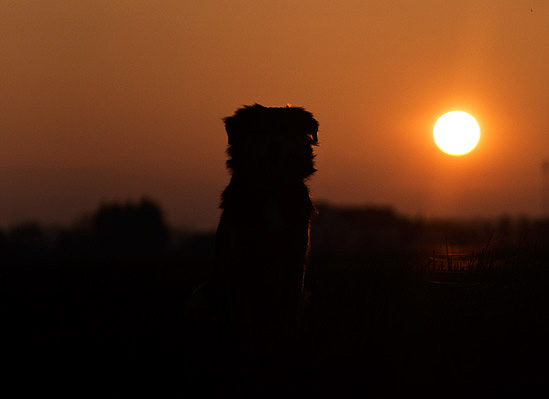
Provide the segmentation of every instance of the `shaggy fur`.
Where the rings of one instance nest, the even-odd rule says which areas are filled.
[[[224,290],[227,300],[230,323],[241,349],[252,360],[265,361],[273,365],[273,359],[291,358],[286,352],[294,350],[298,333],[306,256],[308,251],[310,218],[314,209],[305,180],[315,172],[313,146],[317,144],[318,123],[308,111],[297,107],[269,108],[257,104],[240,108],[234,115],[224,119],[229,145],[227,166],[232,173],[231,181],[223,193],[221,206],[223,210],[216,236],[216,281]]]

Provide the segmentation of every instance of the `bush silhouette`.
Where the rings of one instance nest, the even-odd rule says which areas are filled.
[[[168,236],[168,228],[165,222],[162,210],[156,203],[147,199],[143,199],[137,204],[130,202],[124,204],[114,203],[101,205],[92,218],[92,236],[96,249],[102,254],[125,256],[136,256],[149,255],[164,250],[167,244]]]
[[[49,244],[43,228],[37,222],[27,222],[10,228],[6,237],[0,239],[0,251],[4,245],[7,251],[7,255],[14,259],[25,262],[30,261],[35,261],[43,258],[47,255]]]

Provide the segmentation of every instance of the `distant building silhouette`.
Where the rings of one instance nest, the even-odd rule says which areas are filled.
[[[324,253],[356,254],[398,249],[410,243],[411,238],[407,234],[409,225],[408,221],[398,216],[391,207],[358,206],[354,207],[338,207],[322,203],[317,205],[318,214],[313,218],[311,230],[311,252],[319,254]]]

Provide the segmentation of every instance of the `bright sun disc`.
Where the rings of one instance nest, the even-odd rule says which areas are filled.
[[[480,129],[475,119],[470,115],[461,111],[452,111],[441,116],[437,121],[434,127],[434,139],[438,147],[443,151],[451,155],[462,155],[471,151],[478,143],[480,136]]]

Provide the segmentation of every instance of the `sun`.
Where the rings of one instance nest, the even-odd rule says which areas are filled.
[[[460,111],[452,111],[441,116],[437,121],[433,129],[434,135],[434,139],[438,147],[445,153],[455,156],[463,155],[471,151],[478,143],[480,136],[480,129],[475,119],[467,113]]]

